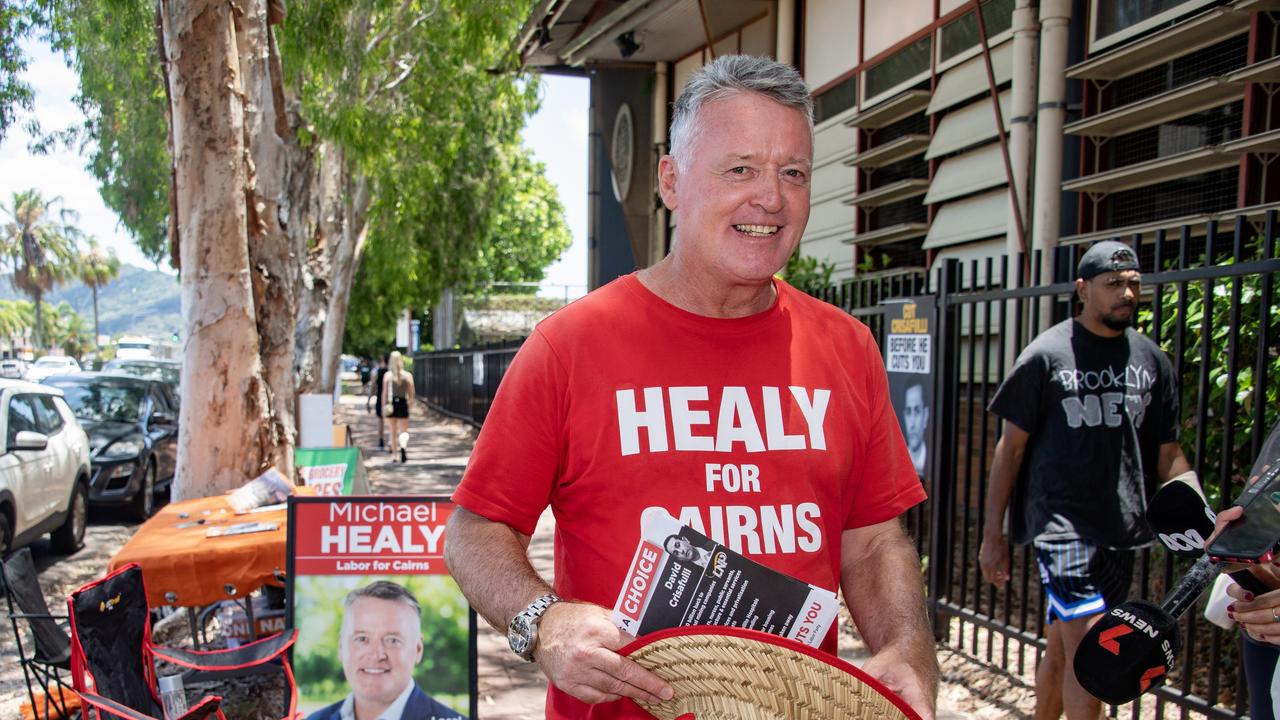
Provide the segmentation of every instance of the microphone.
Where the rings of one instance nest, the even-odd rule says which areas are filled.
[[[1219,574],[1219,565],[1203,554],[1182,579],[1168,594],[1160,606],[1144,600],[1127,601],[1110,610],[1083,637],[1074,656],[1073,665],[1077,679],[1085,690],[1108,704],[1120,705],[1131,701],[1150,689],[1163,683],[1181,648],[1176,620],[1190,607]]]
[[[1109,611],[1082,638],[1073,660],[1077,681],[1092,695],[1112,705],[1128,703],[1152,688],[1162,684],[1173,666],[1181,645],[1177,621],[1195,602],[1224,566],[1205,555],[1205,542],[1214,530],[1216,517],[1201,494],[1181,475],[1163,486],[1150,500],[1146,516],[1149,526],[1169,551],[1180,557],[1198,559],[1159,606],[1144,600],[1127,601]],[[1246,569],[1230,574],[1234,580],[1255,594],[1267,593],[1270,589]],[[1240,531],[1240,520],[1224,528],[1224,535],[1233,530]]]
[[[1185,477],[1195,475],[1189,472],[1175,478],[1161,487],[1149,501],[1146,517],[1149,526],[1167,550],[1178,556],[1189,559],[1203,557],[1206,541],[1214,531],[1216,516],[1203,497]],[[1257,595],[1269,592],[1270,588],[1246,569],[1230,573],[1231,578],[1247,590]]]
[[[1146,520],[1152,531],[1169,551],[1177,556],[1192,559],[1200,557],[1204,552],[1205,542],[1215,528],[1216,515],[1199,492],[1180,476],[1162,486],[1150,499],[1146,513]]]

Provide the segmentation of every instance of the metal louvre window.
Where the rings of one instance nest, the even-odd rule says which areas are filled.
[[[874,97],[916,76],[929,71],[931,58],[932,42],[931,36],[926,36],[903,48],[885,60],[865,71],[865,82],[866,98]]]
[[[988,141],[996,137],[996,126],[994,110],[988,96],[956,110],[947,113],[939,123],[930,143],[925,158],[930,159],[943,156],[962,149]],[[1006,91],[998,95],[1006,131],[1010,126],[1010,113],[1011,91]]]
[[[873,142],[871,147],[882,145],[901,137],[911,135],[928,135],[930,131],[930,123],[928,117],[920,113],[915,113],[876,130],[872,136]]]
[[[973,13],[969,12],[958,19],[942,27],[939,33],[939,61],[943,62],[977,45],[980,41],[978,27]],[[1014,0],[990,0],[982,6],[983,19],[987,38],[989,39],[1011,28]]]
[[[1112,194],[1106,201],[1109,206],[1107,228],[1119,228],[1162,219],[1220,212],[1235,207],[1238,179],[1238,168],[1232,167]]]
[[[951,157],[943,161],[936,171],[925,199],[925,203],[937,203],[995,187],[1006,183],[1005,170],[999,144],[993,143],[963,154]]]
[[[854,106],[857,98],[857,78],[855,74],[825,91],[820,95],[814,97],[815,125],[820,123]]]
[[[1007,232],[1010,209],[1009,193],[1004,188],[996,191],[945,204],[938,208],[922,248],[930,249],[965,243],[970,241],[1001,236]]]
[[[923,157],[917,156],[881,166],[872,176],[876,186],[884,186],[900,180],[909,179],[923,179],[928,177],[928,163]]]
[[[927,109],[927,114],[933,114],[959,104],[973,97],[989,93],[989,85],[986,70],[985,60],[981,55],[967,60],[946,71],[940,78]],[[1007,82],[1012,79],[1013,56],[1011,42],[1005,42],[991,49],[991,60],[995,82],[999,85]]]
[[[1180,5],[1186,4],[1188,0],[1103,0],[1092,3],[1095,16],[1095,38],[1101,39],[1132,27],[1156,15],[1176,8]]]
[[[1222,75],[1245,66],[1247,62],[1248,33],[1224,40],[1184,56],[1115,81],[1106,93],[1108,108],[1121,107],[1206,78]]]
[[[1114,138],[1103,147],[1110,152],[1110,168],[1117,168],[1165,157],[1204,147],[1222,144],[1241,137],[1242,102],[1235,102]]]
[[[917,222],[922,223],[927,221],[927,208],[921,201],[919,197],[915,197],[881,206],[870,213],[871,224],[876,228],[882,228],[905,223]]]

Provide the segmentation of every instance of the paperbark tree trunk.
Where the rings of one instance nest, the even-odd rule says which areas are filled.
[[[298,159],[293,134],[285,114],[285,101],[279,59],[271,31],[272,22],[279,22],[266,3],[249,3],[238,27],[237,39],[246,97],[244,136],[251,160],[246,193],[248,249],[260,350],[269,398],[267,418],[270,444],[268,454],[271,464],[291,478],[296,431],[293,358],[297,308],[296,293],[300,268],[294,259],[301,255],[288,231],[295,205],[290,201],[288,180]]]
[[[272,27],[284,20],[283,0],[163,0],[160,10],[160,30],[169,102],[173,178],[171,232],[181,277],[184,324],[187,330],[183,369],[182,433],[174,498],[208,495],[236,487],[272,465],[292,477],[299,393],[333,390],[351,284],[363,239],[370,192],[362,179],[352,184],[341,149],[329,144],[301,147],[297,141],[297,105],[286,93]]]
[[[175,216],[171,218],[179,244],[182,314],[188,337],[184,348],[178,467],[173,489],[175,499],[208,495],[228,490],[259,474],[271,461],[275,439],[261,351],[248,244],[248,229],[251,168],[246,142],[245,105],[247,96],[236,27],[241,6],[228,0],[162,0],[161,18],[173,140]]]

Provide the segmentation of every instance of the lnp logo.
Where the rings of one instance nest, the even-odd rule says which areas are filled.
[[[117,595],[99,603],[99,611],[102,612],[113,610],[115,606],[121,602],[122,598],[122,594],[117,594]]]

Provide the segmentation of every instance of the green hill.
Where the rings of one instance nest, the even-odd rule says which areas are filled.
[[[100,332],[106,335],[143,335],[158,340],[166,340],[181,329],[180,292],[178,276],[128,265],[122,265],[119,277],[100,289],[98,295]],[[56,289],[45,297],[51,305],[65,301],[92,326],[93,318],[93,303],[91,290],[77,281]],[[14,289],[10,274],[0,275],[0,299],[29,299]]]

